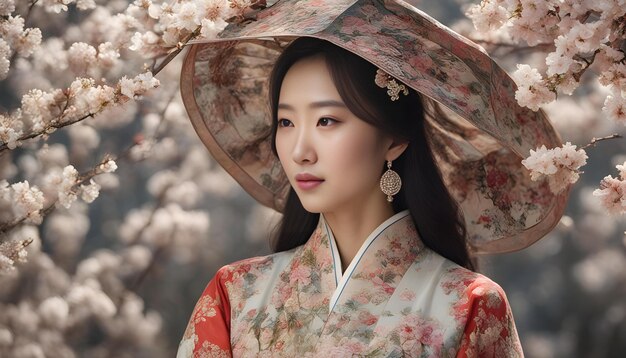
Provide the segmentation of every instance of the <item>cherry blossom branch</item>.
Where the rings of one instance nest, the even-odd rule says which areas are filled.
[[[623,138],[623,136],[619,134],[616,133],[608,136],[598,138],[594,137],[592,138],[591,142],[580,148],[581,149],[586,149],[593,146],[594,147],[599,142],[605,140],[620,138]]]
[[[48,135],[56,130],[79,122],[84,120],[89,117],[93,118],[98,113],[91,113],[79,118],[65,122],[61,122],[57,120],[53,121],[46,127],[40,131],[30,133],[19,138],[18,141],[23,141],[41,136]],[[2,143],[0,146],[0,153],[4,152],[9,150],[8,143]]]
[[[103,160],[95,167],[85,172],[78,175],[77,179],[70,190],[74,191],[81,185],[89,181],[97,175],[115,170],[115,169],[110,170],[112,165],[116,168],[115,159],[109,155],[105,155]],[[25,216],[6,223],[0,223],[0,236],[2,236],[24,223],[31,217]],[[56,207],[59,200],[57,197],[55,200],[46,207],[38,212],[37,216],[44,217],[52,212]]]
[[[20,133],[14,141],[4,139],[5,143],[0,144],[0,152],[7,150],[14,149],[21,141],[47,135],[60,128],[74,124],[98,114],[111,107],[123,104],[131,98],[135,98],[143,95],[149,90],[157,87],[161,84],[150,72],[146,72],[129,79],[125,76],[120,79],[115,88],[105,85],[97,85],[93,79],[79,78],[74,81],[68,89],[49,92],[34,90],[22,97],[23,109],[17,113],[25,112],[34,119],[36,126],[41,128],[25,135],[21,133],[21,127],[14,129],[8,126],[13,132]],[[50,108],[60,108],[60,113],[51,118],[46,118],[51,115]],[[0,117],[0,125],[5,126],[4,117]],[[81,111],[88,111],[85,115],[77,114]],[[74,119],[64,120],[64,117],[75,117]]]
[[[176,45],[160,63],[157,67],[153,68],[151,71],[154,75],[158,74],[166,65],[178,55],[191,40],[196,38],[200,33],[202,27],[198,27],[196,30],[185,37]]]

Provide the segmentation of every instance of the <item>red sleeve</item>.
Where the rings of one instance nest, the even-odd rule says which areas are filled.
[[[226,265],[218,271],[213,279],[209,282],[198,301],[192,313],[182,341],[179,346],[177,358],[184,357],[232,357],[230,345],[230,307],[225,283],[229,273]]]
[[[469,286],[467,293],[469,300],[469,306],[468,319],[463,334],[457,357],[523,357],[523,352],[514,321],[511,309],[505,294],[501,287],[492,281],[481,281],[476,282]]]

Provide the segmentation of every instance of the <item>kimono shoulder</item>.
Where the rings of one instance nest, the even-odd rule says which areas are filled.
[[[231,327],[231,314],[233,305],[239,307],[245,303],[246,298],[258,293],[257,280],[258,274],[262,274],[275,269],[279,266],[284,267],[293,253],[289,251],[263,256],[254,257],[241,260],[222,266],[208,283],[197,302],[192,313],[178,350],[177,357],[231,357],[230,331]]]
[[[457,357],[523,357],[523,351],[520,343],[511,308],[505,292],[501,286],[483,274],[471,271],[444,258],[448,266],[440,281],[440,287],[447,294],[458,298],[450,305],[457,321],[465,321]]]

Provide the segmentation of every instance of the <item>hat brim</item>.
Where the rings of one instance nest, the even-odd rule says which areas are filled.
[[[181,75],[181,89],[185,106],[196,131],[216,160],[261,204],[282,211],[290,185],[278,160],[271,151],[271,118],[269,109],[268,78],[275,61],[285,47],[296,38],[305,36],[323,39],[352,52],[381,68],[408,86],[449,109],[449,120],[430,116],[432,146],[448,188],[463,210],[472,251],[478,254],[515,251],[527,247],[542,237],[557,224],[564,210],[569,188],[556,196],[550,190],[546,180],[533,182],[520,160],[531,150],[545,144],[549,148],[561,145],[561,141],[542,110],[535,112],[519,106],[515,100],[515,83],[481,48],[403,1],[335,1],[309,0],[305,1],[280,1],[258,13],[256,21],[245,24],[231,24],[214,40],[194,41],[186,55]]]

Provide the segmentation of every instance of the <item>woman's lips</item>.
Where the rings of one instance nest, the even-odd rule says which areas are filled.
[[[314,188],[321,184],[324,180],[313,175],[308,173],[300,173],[295,176],[295,177],[298,187],[305,190]]]
[[[297,180],[297,183],[298,187],[304,190],[306,190],[314,188],[324,182],[324,180]]]

